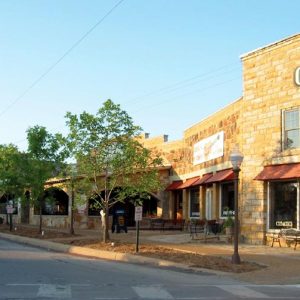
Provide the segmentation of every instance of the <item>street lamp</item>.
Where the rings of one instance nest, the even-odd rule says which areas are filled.
[[[232,258],[232,263],[235,264],[240,264],[240,257],[238,251],[239,228],[239,224],[238,205],[238,186],[240,167],[242,163],[243,159],[243,155],[242,154],[238,149],[237,147],[231,152],[230,156],[230,160],[232,164],[233,168],[234,176],[234,194],[235,216],[234,237],[234,252]]]

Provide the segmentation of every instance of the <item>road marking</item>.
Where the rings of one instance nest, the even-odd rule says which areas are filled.
[[[39,288],[37,296],[39,297],[54,298],[56,299],[61,298],[71,298],[71,289],[70,285],[61,285],[45,284],[41,284]]]
[[[169,293],[164,289],[160,287],[133,287],[134,290],[140,298],[147,299],[174,299],[170,293]]]
[[[256,291],[245,286],[237,285],[217,285],[215,286],[236,296],[240,297],[249,298],[271,298],[271,297],[267,295]]]

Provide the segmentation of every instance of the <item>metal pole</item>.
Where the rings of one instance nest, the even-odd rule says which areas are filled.
[[[240,264],[241,262],[240,257],[238,252],[239,232],[239,225],[238,198],[238,185],[240,168],[237,167],[237,168],[233,170],[234,172],[234,192],[235,210],[235,214],[234,233],[234,252],[232,258],[232,263],[235,264]]]
[[[139,251],[139,221],[135,221],[137,222],[136,225],[136,253],[140,252]]]

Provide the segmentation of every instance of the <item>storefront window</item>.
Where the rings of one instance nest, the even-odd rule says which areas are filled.
[[[221,217],[234,216],[234,183],[232,182],[228,182],[230,183],[225,183],[221,184]]]
[[[298,183],[296,182],[270,182],[270,197],[269,220],[269,224],[270,229],[277,229],[291,227],[297,228],[297,205]]]
[[[195,188],[190,190],[190,217],[199,217],[200,215],[199,198],[199,188]]]
[[[283,149],[299,148],[300,146],[300,108],[295,108],[297,109],[293,109],[285,111],[284,110],[283,121]]]

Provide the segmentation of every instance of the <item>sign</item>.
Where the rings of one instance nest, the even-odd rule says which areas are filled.
[[[9,214],[13,214],[14,213],[14,209],[13,205],[8,204],[6,207],[7,213]]]
[[[195,165],[223,156],[224,152],[224,132],[222,131],[200,141],[194,145],[194,151],[193,164]]]
[[[135,209],[135,221],[141,221],[142,219],[143,207],[141,206],[136,206]]]
[[[294,79],[295,80],[295,84],[298,86],[300,86],[300,67],[298,67],[297,69],[296,67]]]

